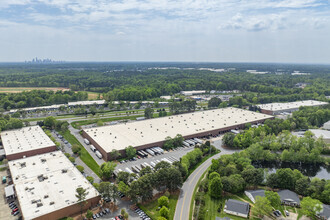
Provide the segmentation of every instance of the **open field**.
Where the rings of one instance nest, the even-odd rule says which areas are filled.
[[[19,93],[24,91],[39,90],[53,91],[57,91],[61,90],[62,91],[66,91],[70,90],[69,88],[57,87],[0,87],[0,93]]]
[[[103,97],[101,93],[93,92],[87,92],[88,94],[88,100],[95,100],[100,98],[101,100]]]

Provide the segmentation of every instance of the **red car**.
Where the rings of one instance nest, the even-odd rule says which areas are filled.
[[[18,212],[18,208],[16,208],[12,210],[12,214],[14,214],[17,210]]]
[[[117,215],[115,218],[116,220],[120,220],[120,219]]]

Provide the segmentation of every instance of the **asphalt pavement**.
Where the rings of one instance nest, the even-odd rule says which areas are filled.
[[[209,167],[212,163],[212,160],[218,158],[222,155],[227,154],[231,154],[238,151],[239,150],[232,150],[226,149],[221,147],[222,143],[221,139],[218,139],[212,143],[215,147],[221,150],[221,152],[220,153],[213,156],[207,160],[196,169],[188,178],[184,183],[181,189],[180,193],[176,207],[174,218],[176,220],[189,220],[190,204],[192,199],[193,193],[194,190],[199,180],[202,175]]]

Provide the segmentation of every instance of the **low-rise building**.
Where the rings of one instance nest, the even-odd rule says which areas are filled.
[[[189,96],[201,94],[205,94],[207,92],[204,90],[193,90],[191,91],[181,91],[180,93],[185,96]]]
[[[249,214],[250,207],[249,203],[244,202],[237,200],[232,199],[228,199],[225,204],[224,211],[225,213],[238,216],[245,218],[248,218]]]
[[[330,132],[329,130],[313,129],[308,130],[311,131],[314,135],[315,138],[318,139],[316,138],[321,138],[323,139],[325,143],[330,143]]]
[[[76,168],[61,151],[53,152],[12,161],[8,163],[15,189],[19,205],[23,219],[29,220],[32,219],[43,220],[58,219],[79,213],[81,209],[76,196],[76,189],[79,187],[85,188],[88,193],[86,197],[86,204],[83,209],[85,210],[98,204],[100,197],[98,192],[91,184]]]
[[[284,189],[286,190],[282,190],[278,191],[278,193],[280,197],[282,204],[292,206],[300,206],[300,201],[299,197],[295,192],[288,190]]]
[[[323,204],[323,207],[321,212],[317,214],[317,217],[323,220],[330,220],[330,205]]]
[[[6,158],[9,160],[13,160],[36,155],[51,152],[56,150],[56,146],[54,142],[50,139],[40,126],[32,126],[28,127],[24,127],[19,129],[4,131],[0,133],[1,137],[3,146],[6,154]]]
[[[125,148],[129,146],[134,146],[137,150],[141,150],[152,147],[157,146],[161,147],[168,136],[174,138],[177,134],[181,134],[186,139],[218,135],[234,129],[243,129],[247,123],[256,124],[263,123],[265,120],[275,118],[272,116],[236,108],[227,108],[217,109],[170,116],[146,120],[142,120],[130,123],[123,123],[115,125],[98,127],[96,128],[84,129],[82,133],[83,137],[89,140],[89,142],[101,152],[103,157],[107,160],[110,158],[110,152],[115,149],[119,151],[120,153],[125,154]]]
[[[265,190],[261,189],[257,189],[259,190],[248,190],[244,192],[253,203],[257,202],[256,201],[257,196],[264,197],[265,197]]]
[[[262,113],[273,115],[277,115],[284,112],[289,113],[299,110],[300,107],[309,106],[320,106],[329,104],[330,103],[311,100],[303,100],[305,101],[301,101],[282,103],[275,103],[261,104],[256,106],[259,108],[260,108]]]
[[[324,122],[323,128],[327,130],[330,130],[330,121],[329,121],[325,123]]]

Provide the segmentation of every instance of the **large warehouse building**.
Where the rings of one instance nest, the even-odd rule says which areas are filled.
[[[80,213],[81,206],[77,203],[76,193],[76,189],[80,187],[87,189],[86,204],[83,209],[87,209],[98,204],[100,197],[98,192],[91,184],[75,167],[66,157],[61,151],[52,152],[44,154],[21,159],[12,161],[9,162],[9,167],[15,188],[19,205],[24,220],[29,220],[33,219],[42,220],[58,219]]]
[[[51,152],[56,150],[56,146],[54,142],[50,139],[40,126],[33,126],[29,127],[24,127],[20,129],[5,131],[1,132],[1,137],[3,146],[6,154],[6,158],[9,160],[13,160],[45,153]]]
[[[289,113],[299,110],[300,107],[316,106],[320,106],[329,104],[330,103],[311,100],[303,100],[305,101],[300,101],[284,103],[273,103],[257,105],[261,110],[261,112],[266,114],[273,115],[277,115],[284,112]]]
[[[236,108],[222,108],[224,109],[219,109],[190,113],[140,121],[129,123],[106,126],[88,129],[84,129],[82,135],[90,141],[101,153],[105,159],[109,160],[109,153],[114,149],[119,151],[124,155],[124,149],[130,145],[134,147],[138,150],[156,146],[162,146],[167,136],[173,137],[180,133],[185,139],[199,137],[203,137],[213,135],[217,135],[234,129],[243,128],[246,123],[251,123],[253,124],[262,123],[267,119],[274,118],[272,116]]]

